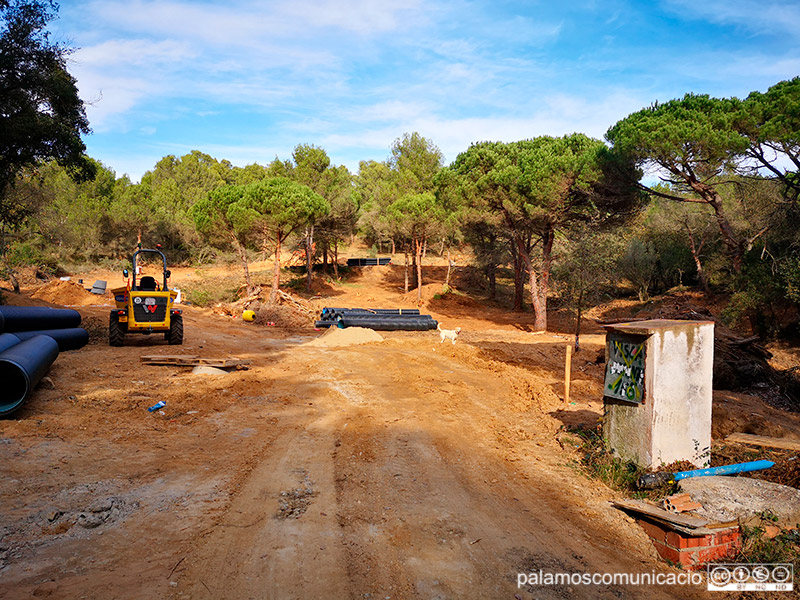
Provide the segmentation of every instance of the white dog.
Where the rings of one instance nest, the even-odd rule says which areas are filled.
[[[454,330],[442,329],[440,324],[437,324],[437,329],[440,335],[440,343],[442,343],[447,339],[451,339],[453,346],[456,342],[456,339],[460,333],[461,329],[462,328],[458,327]]]

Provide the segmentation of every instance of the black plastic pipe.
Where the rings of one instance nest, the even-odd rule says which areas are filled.
[[[376,258],[351,258],[347,259],[347,266],[351,267],[354,266],[382,266],[390,264],[392,258],[388,257],[380,257]]]
[[[325,307],[322,311],[322,317],[325,318],[325,316],[332,313],[347,314],[360,314],[393,315],[420,315],[420,309],[376,309],[354,308],[347,308]]]
[[[334,318],[342,317],[343,318],[371,318],[392,319],[401,320],[408,319],[431,318],[430,315],[410,314],[386,314],[356,313],[348,312],[346,313],[334,313],[335,317]],[[328,315],[326,318],[330,318]]]
[[[58,343],[51,337],[39,335],[18,344],[0,353],[0,381],[2,385],[0,389],[0,417],[8,416],[18,409],[48,370],[59,354]]]
[[[56,329],[32,331],[18,332],[9,335],[14,335],[22,341],[29,339],[38,335],[45,335],[54,339],[58,344],[60,352],[80,349],[89,343],[89,335],[86,329],[80,328],[69,328],[67,329]]]
[[[356,327],[362,327],[376,330],[391,331],[395,330],[420,331],[436,329],[438,322],[432,319],[385,319],[381,318],[369,319],[352,319],[346,317],[339,319],[338,324],[339,328]]]
[[[3,318],[3,327],[0,331],[10,333],[48,329],[62,329],[79,327],[82,318],[78,311],[71,309],[58,309],[47,307],[0,306],[0,314]]]

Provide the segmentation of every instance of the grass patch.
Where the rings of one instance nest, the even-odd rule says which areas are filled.
[[[767,536],[767,528],[776,522],[777,518],[768,511],[760,515],[760,522],[754,526],[740,525],[741,547],[733,559],[727,559],[721,562],[733,562],[750,564],[761,563],[765,564],[786,563],[792,564],[796,574],[800,568],[800,529],[796,528],[782,531],[773,537]]]
[[[440,300],[441,299],[447,295],[453,293],[453,288],[446,284],[442,284],[442,291],[439,293],[435,294],[433,298],[436,300]]]
[[[600,480],[609,487],[617,491],[623,492],[626,496],[639,499],[659,500],[676,492],[678,486],[674,483],[667,484],[651,490],[639,490],[636,485],[637,479],[648,471],[632,462],[620,459],[607,450],[599,429],[587,429],[580,426],[568,429],[566,434],[562,435],[561,441],[575,448],[579,455],[576,465],[581,472],[591,479]],[[674,471],[678,465],[668,465],[662,468],[669,471]]]
[[[206,307],[221,303],[235,302],[238,298],[238,291],[241,286],[240,277],[225,277],[223,278],[203,278],[199,282],[184,286],[183,290],[189,302],[200,307]]]

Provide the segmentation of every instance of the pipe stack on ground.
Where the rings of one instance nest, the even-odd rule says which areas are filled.
[[[354,327],[362,327],[375,330],[390,331],[396,330],[417,331],[436,329],[438,324],[430,315],[422,315],[418,309],[374,309],[352,308],[329,308],[325,307],[322,311],[320,320],[316,322],[316,327],[323,328],[334,326],[341,328]]]
[[[0,383],[0,417],[8,416],[19,408],[49,369],[61,351],[80,349],[89,342],[88,332],[80,327],[81,315],[76,310],[39,307],[0,306]]]
[[[384,266],[389,265],[391,261],[391,257],[380,257],[376,258],[351,258],[347,259],[347,266],[349,267],[378,266]]]

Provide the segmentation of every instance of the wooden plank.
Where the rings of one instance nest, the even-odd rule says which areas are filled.
[[[190,355],[148,355],[140,357],[141,362],[152,365],[171,366],[208,366],[220,368],[229,368],[248,365],[252,362],[246,359],[226,358],[207,358]]]
[[[761,436],[743,433],[733,433],[725,438],[725,441],[749,444],[763,447],[767,447],[800,451],[800,441],[783,438],[778,438],[765,436]]]
[[[612,504],[620,508],[657,518],[657,519],[671,523],[694,529],[701,527],[705,527],[709,525],[709,520],[696,517],[672,513],[656,506],[637,500],[627,500],[623,501],[612,501]]]

